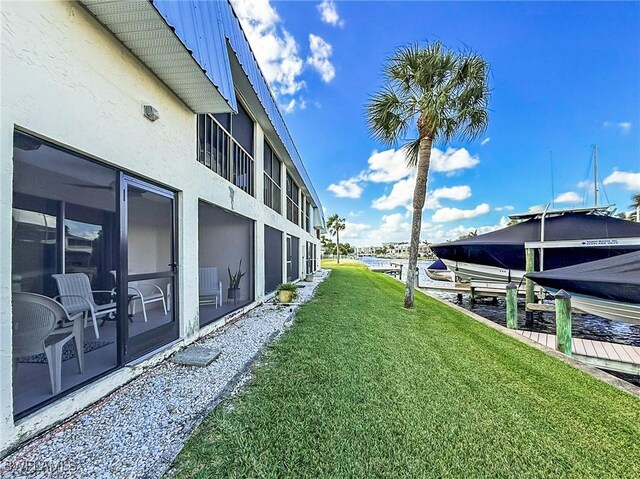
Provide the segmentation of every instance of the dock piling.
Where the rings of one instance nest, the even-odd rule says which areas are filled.
[[[506,321],[508,329],[518,329],[517,300],[517,285],[511,282],[506,285],[506,304],[507,308],[506,315]]]
[[[562,289],[555,295],[556,319],[556,349],[561,352],[569,356],[572,356],[572,330],[571,307],[571,295]]]
[[[525,251],[525,269],[526,273],[530,273],[534,272],[535,266],[535,250],[531,248],[527,248]],[[525,305],[533,303],[535,298],[534,285],[533,281],[528,278],[525,278]],[[530,328],[533,324],[533,312],[528,310],[525,306],[525,318],[526,316],[525,325]]]

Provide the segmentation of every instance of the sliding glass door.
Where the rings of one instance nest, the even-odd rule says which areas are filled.
[[[121,308],[127,311],[128,321],[124,321],[125,360],[129,361],[155,349],[177,338],[178,332],[176,317],[176,253],[175,196],[173,192],[122,174],[121,232],[122,246],[122,271],[127,273],[119,285]]]
[[[178,332],[176,305],[176,200],[175,193],[132,177],[107,165],[20,131],[15,131],[13,152],[12,257],[11,285],[14,304],[20,304],[12,313],[13,410],[18,419],[74,390],[177,338]],[[37,335],[30,333],[38,324],[38,303],[58,301],[69,314],[56,319]],[[49,363],[50,347],[54,343],[61,348],[61,360]]]
[[[299,258],[300,254],[299,243],[299,238],[293,236],[287,235],[286,242],[287,266],[286,270],[287,274],[287,281],[294,281],[298,279],[300,275],[299,266]]]
[[[118,249],[117,220],[118,204],[117,187],[118,175],[115,169],[16,130],[14,137],[13,165],[12,256],[12,300],[21,306],[12,310],[13,409],[16,417],[20,418],[63,395],[119,367],[123,363],[118,348],[120,316],[112,291],[115,285],[112,272],[118,269]],[[31,334],[39,322],[38,303],[44,301],[51,302],[55,298],[67,311],[69,317],[60,316],[37,334]],[[50,363],[51,347],[57,344],[61,349],[60,361]],[[73,337],[66,336],[72,330]]]

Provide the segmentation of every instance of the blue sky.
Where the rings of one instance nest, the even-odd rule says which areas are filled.
[[[380,88],[383,61],[396,47],[410,42],[440,40],[452,48],[471,47],[492,63],[490,117],[488,132],[476,141],[438,145],[429,179],[430,198],[423,216],[422,238],[433,242],[456,237],[474,228],[482,232],[499,226],[509,212],[520,212],[552,200],[551,156],[553,160],[555,206],[580,206],[594,202],[591,192],[585,199],[585,183],[593,179],[588,174],[592,145],[598,145],[600,172],[609,201],[626,211],[632,193],[640,191],[640,3],[552,2],[523,3],[487,2],[297,2],[258,0],[233,0],[258,59],[285,113],[285,118],[328,214],[336,212],[347,219],[346,241],[361,245],[408,239],[411,216],[408,207],[412,191],[412,172],[407,170],[396,147],[373,142],[366,127],[364,112],[368,96]]]

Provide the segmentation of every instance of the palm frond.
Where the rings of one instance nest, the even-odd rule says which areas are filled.
[[[374,138],[377,140],[387,144],[393,144],[401,137],[405,135],[410,125],[409,120],[412,116],[410,111],[411,103],[403,102],[398,93],[389,87],[385,87],[379,92],[372,96],[367,107],[367,122]]]
[[[415,168],[417,166],[420,147],[420,139],[418,138],[408,142],[404,145],[403,150],[405,154],[407,166],[411,168]]]

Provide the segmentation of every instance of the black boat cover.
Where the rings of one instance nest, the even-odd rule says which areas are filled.
[[[540,241],[541,219],[531,219],[509,227],[485,234],[456,241],[430,246],[438,258],[497,267],[513,270],[525,270],[525,242]],[[552,216],[545,219],[545,241],[564,240],[640,237],[640,224],[604,215],[590,215],[582,213],[566,213],[560,216]],[[613,247],[545,249],[545,270],[548,270],[605,258],[638,250],[638,246],[611,246]],[[540,269],[538,255],[536,251],[536,269]]]
[[[438,259],[432,263],[427,269],[429,270],[433,270],[444,271],[448,269],[447,267],[442,260]]]
[[[541,286],[556,289],[563,289],[571,293],[588,295],[600,298],[635,304],[640,304],[640,251],[597,261],[546,271],[527,274],[526,276]]]

